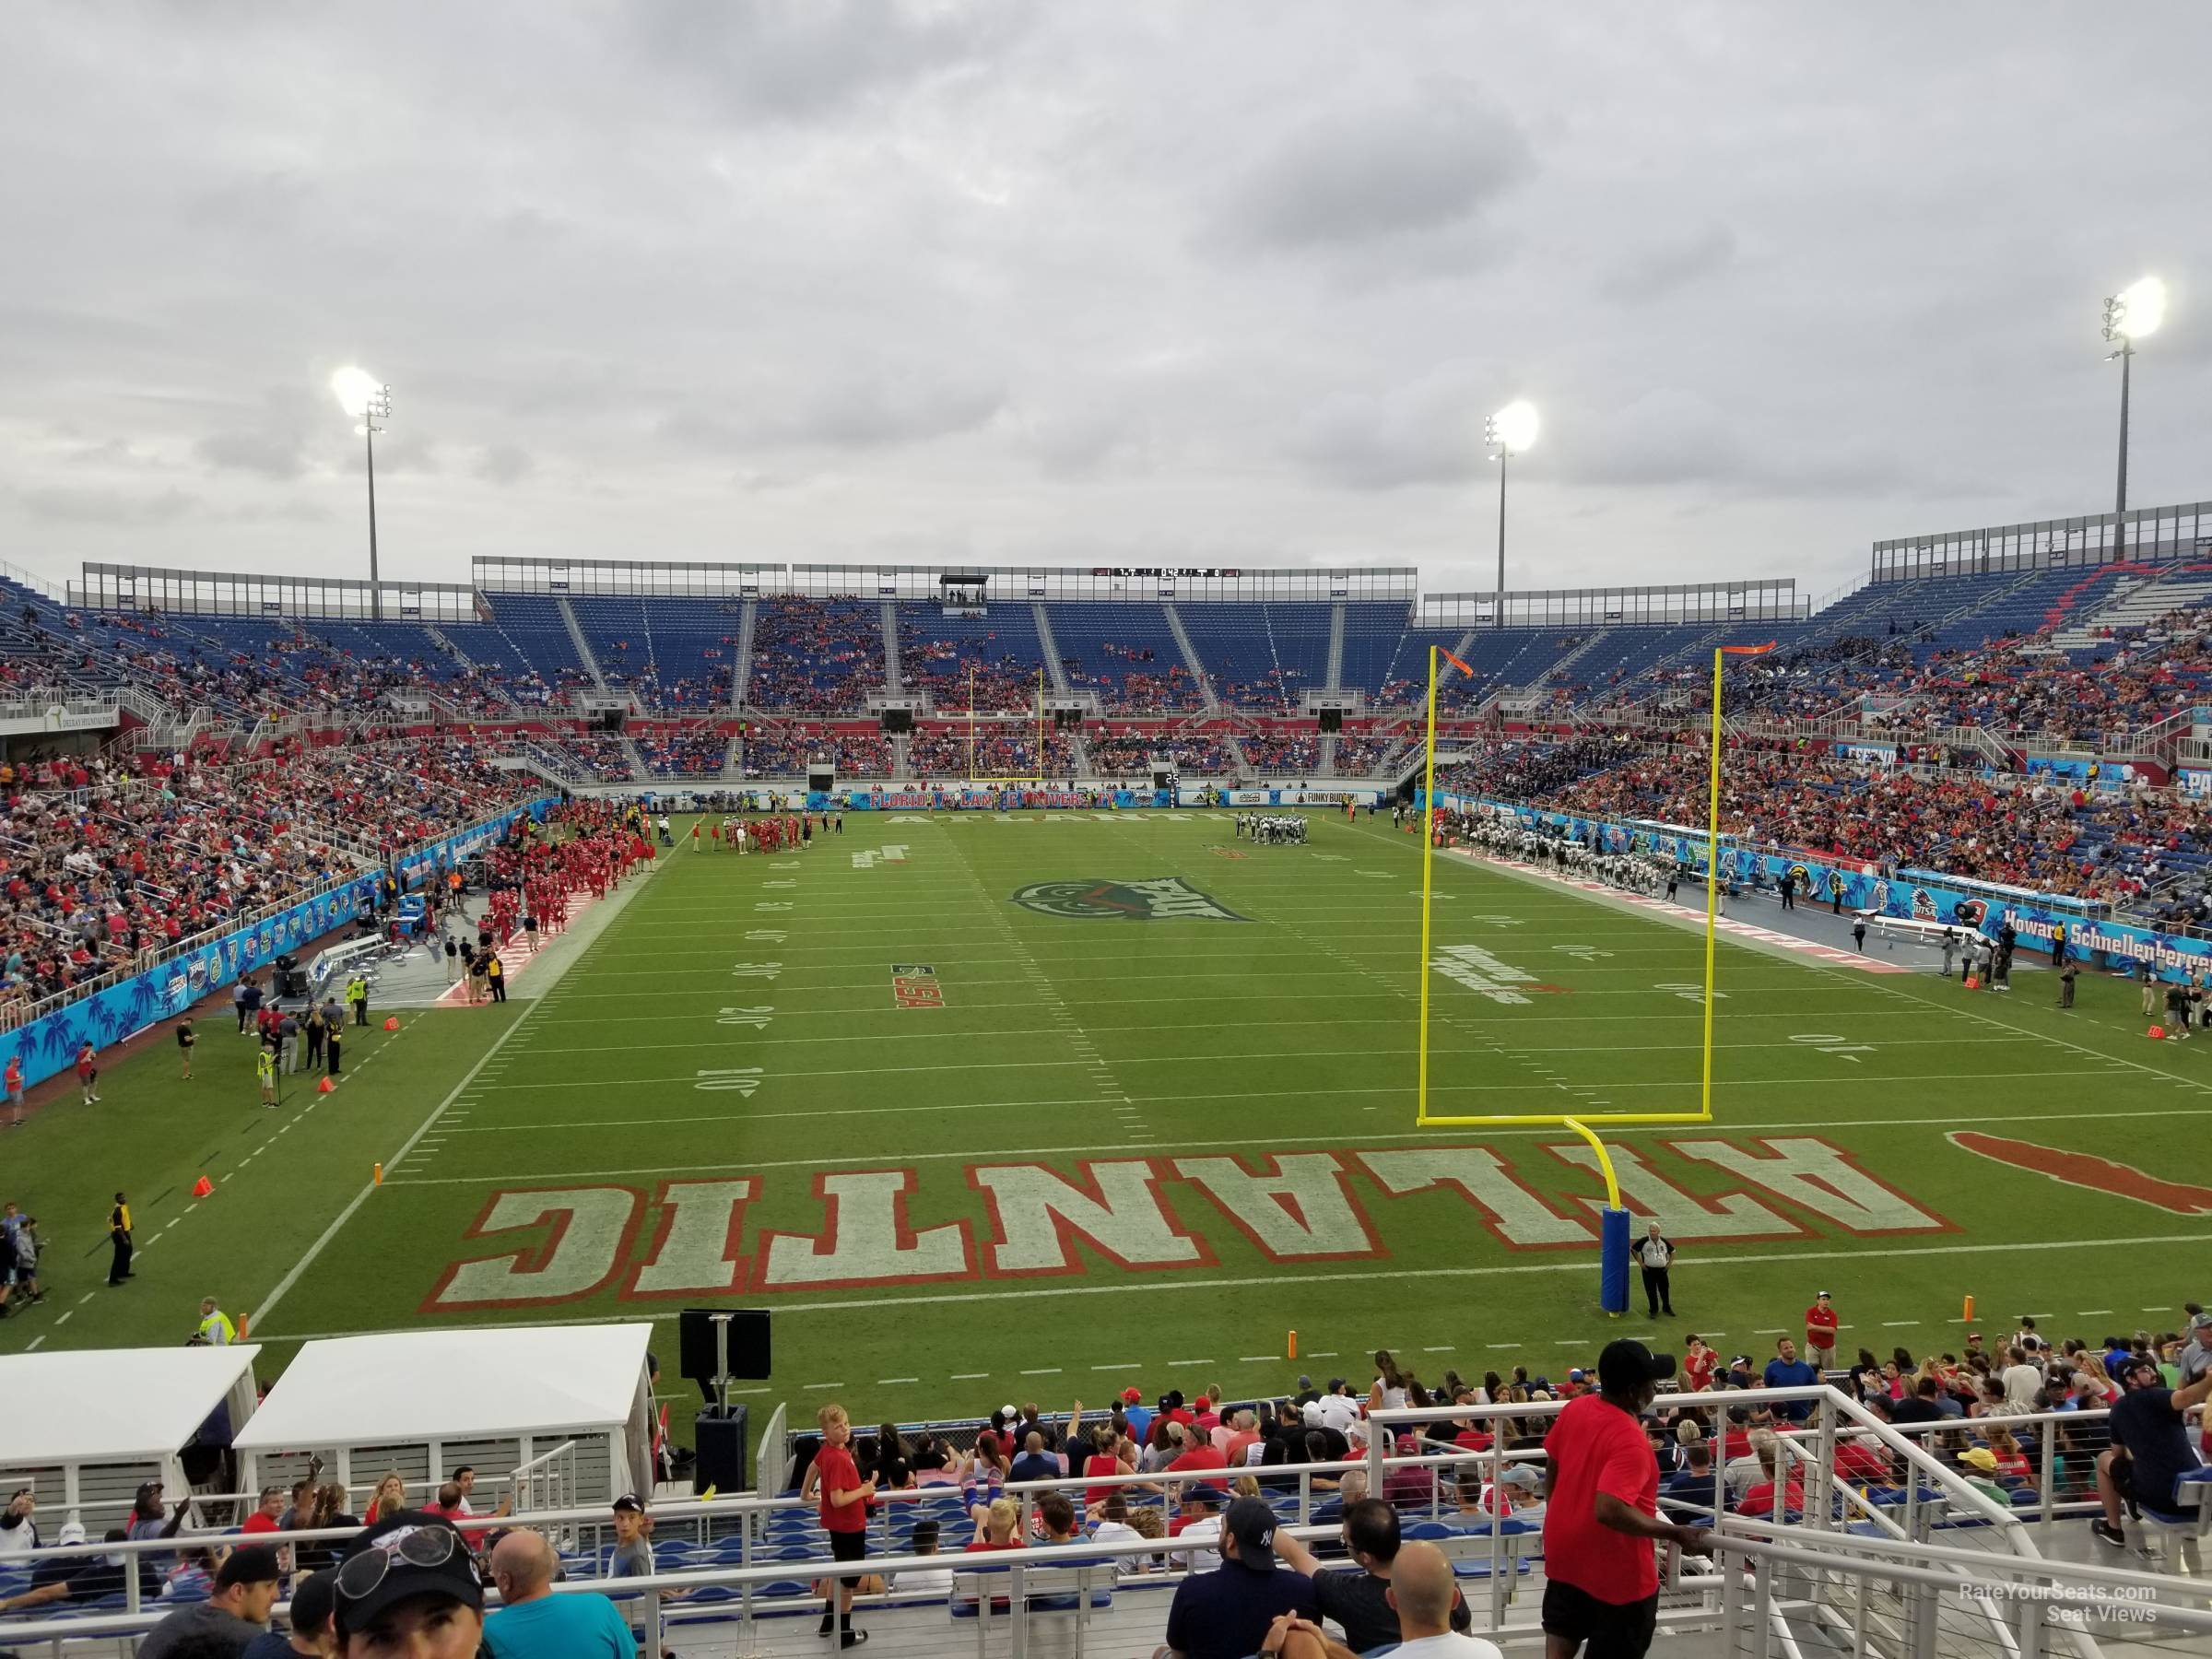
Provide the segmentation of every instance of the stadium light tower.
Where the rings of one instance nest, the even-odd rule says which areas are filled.
[[[2127,553],[2124,514],[2126,509],[2131,371],[2135,342],[2155,332],[2164,320],[2168,294],[2161,279],[2147,276],[2104,301],[2102,336],[2114,347],[2107,359],[2117,358],[2123,365],[2113,547],[2115,559],[2124,560]]]
[[[1506,489],[1508,462],[1512,455],[1524,453],[1535,442],[1539,428],[1537,411],[1526,401],[1515,401],[1487,418],[1485,439],[1500,466],[1500,491],[1498,540],[1497,626],[1504,627]]]
[[[347,367],[335,373],[330,385],[343,410],[359,421],[355,431],[364,437],[366,447],[370,569],[372,617],[382,619],[374,490],[373,440],[388,421],[390,411],[389,388],[358,367]]]

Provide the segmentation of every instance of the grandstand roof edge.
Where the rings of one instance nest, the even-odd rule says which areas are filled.
[[[618,1429],[628,1422],[636,1400],[652,1332],[650,1323],[636,1322],[587,1327],[493,1326],[320,1339],[305,1343],[233,1444],[241,1451],[269,1451],[303,1445],[367,1444]],[[457,1390],[453,1380],[465,1375],[470,1385]]]
[[[217,1347],[69,1349],[0,1357],[0,1390],[10,1405],[0,1416],[0,1466],[18,1468],[73,1464],[157,1462],[174,1455],[250,1371],[261,1348],[255,1344]]]

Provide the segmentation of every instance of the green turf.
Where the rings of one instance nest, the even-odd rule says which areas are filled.
[[[1416,1129],[1413,1101],[1418,848],[1382,821],[1316,814],[1306,848],[1248,847],[1218,815],[847,816],[847,833],[785,857],[676,853],[542,1001],[418,1014],[352,1048],[345,1088],[265,1113],[253,1103],[250,1043],[206,1023],[198,1080],[180,1085],[168,1045],[114,1070],[99,1108],[61,1104],[8,1135],[8,1190],[41,1217],[50,1239],[48,1304],[0,1326],[0,1349],[182,1340],[204,1289],[264,1313],[254,1333],[283,1357],[300,1337],[423,1324],[655,1317],[715,1297],[625,1297],[630,1276],[664,1248],[661,1183],[751,1181],[755,1193],[729,1251],[755,1277],[723,1302],[779,1309],[772,1396],[804,1408],[833,1391],[863,1418],[972,1411],[1012,1398],[1102,1400],[1126,1383],[1267,1387],[1296,1369],[1360,1372],[1359,1349],[1410,1350],[1422,1372],[1574,1361],[1622,1325],[1595,1312],[1594,1246],[1509,1248],[1454,1189],[1390,1194],[1356,1154],[1484,1146],[1556,1215],[1584,1217],[1603,1188],[1559,1129]],[[1957,1335],[1960,1297],[1976,1294],[1989,1326],[2025,1312],[2092,1335],[2151,1323],[2201,1288],[2186,1214],[2060,1183],[1959,1149],[1946,1135],[1973,1127],[2212,1185],[2199,1050],[2144,1041],[2133,987],[2085,975],[2077,1012],[2051,1008],[2048,976],[2021,973],[2009,1001],[1927,976],[1881,976],[1723,944],[1715,1124],[1607,1131],[1673,1188],[1735,1214],[1727,1237],[1667,1200],[1681,1253],[1670,1339],[1691,1327],[1762,1354],[1820,1288],[1835,1291],[1852,1345],[1929,1347]],[[1524,1004],[1499,1004],[1436,975],[1435,1109],[1471,1112],[1694,1109],[1700,1016],[1698,934],[1557,885],[1441,859],[1435,947],[1476,946],[1538,983]],[[970,1167],[1145,1160],[1198,1260],[1135,1272],[1075,1242],[1071,1275],[994,1277],[992,1217]],[[949,1277],[825,1288],[761,1289],[768,1235],[824,1231],[818,1177],[911,1169],[912,1229],[966,1226],[966,1253]],[[1340,1157],[1342,1203],[1370,1229],[1341,1259],[1270,1259],[1192,1173],[1266,1175],[1280,1153]],[[1781,1138],[1829,1143],[1911,1204],[1914,1230],[1874,1237],[1675,1146],[1713,1140],[1765,1156]],[[1181,879],[1248,921],[1071,919],[1009,902],[1031,883]],[[606,1265],[541,1301],[445,1312],[433,1301],[452,1263],[516,1251],[538,1267],[598,1239]],[[135,1284],[106,1291],[100,1218],[116,1183],[134,1191],[145,1251]],[[486,1240],[466,1236],[501,1194],[536,1189],[576,1214]],[[932,966],[946,1006],[898,1006],[892,968]],[[388,1179],[323,1241],[382,1158]],[[742,1067],[759,1067],[753,1092],[701,1086]],[[203,1170],[219,1184],[195,1209],[185,1191]],[[773,980],[736,975],[739,963],[778,963]],[[452,1099],[412,1153],[398,1149]]]

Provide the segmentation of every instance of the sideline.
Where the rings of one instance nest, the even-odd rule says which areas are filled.
[[[382,1165],[387,1173],[394,1172],[453,1105],[465,1096],[486,1067],[526,1025],[546,1002],[542,994],[552,987],[599,933],[582,940],[569,959],[556,964],[512,1025],[493,1041],[449,1093]],[[379,1187],[374,1179],[360,1189],[252,1312],[250,1328],[262,1333],[272,1312]],[[655,857],[643,878],[612,899],[600,931],[669,861]]]

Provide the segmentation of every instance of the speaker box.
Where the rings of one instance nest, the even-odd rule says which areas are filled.
[[[880,718],[880,730],[889,734],[905,734],[912,731],[912,714],[909,708],[891,708],[884,710]]]
[[[710,1407],[700,1410],[694,1421],[695,1461],[692,1475],[695,1494],[713,1486],[723,1497],[735,1496],[748,1490],[747,1469],[748,1412],[746,1404],[733,1404],[725,1414]]]
[[[1319,730],[1324,734],[1335,734],[1342,732],[1343,713],[1340,709],[1325,708],[1318,712]]]
[[[732,1379],[764,1382],[770,1378],[771,1359],[770,1312],[762,1310],[684,1309],[679,1312],[678,1375],[708,1387],[716,1373],[716,1331],[712,1316],[728,1311],[728,1365]]]

